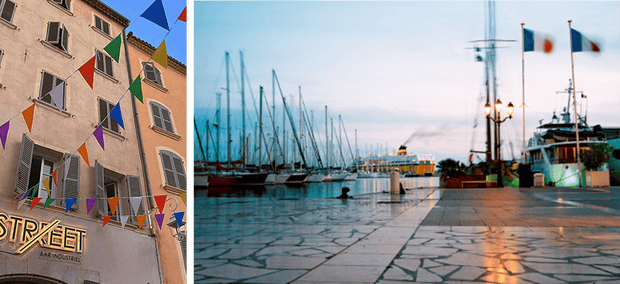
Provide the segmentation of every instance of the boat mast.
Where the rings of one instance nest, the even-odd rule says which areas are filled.
[[[232,139],[231,138],[230,117],[230,98],[229,77],[229,53],[227,52],[225,53],[226,57],[226,80],[227,102],[227,167],[231,167],[231,143]]]
[[[328,168],[330,167],[330,163],[329,158],[330,157],[329,152],[329,146],[328,123],[328,116],[327,112],[328,108],[326,104],[325,109],[325,124],[326,142],[326,168]]]
[[[577,93],[573,91],[573,100],[575,115],[575,127],[576,139],[577,157],[578,169],[579,187],[582,187],[581,163],[580,156],[579,131],[578,122],[579,124],[577,109],[576,94]],[[571,41],[571,60],[572,82],[572,86],[574,91],[576,90],[574,77],[574,72],[573,49],[573,34],[571,24],[573,20],[568,20],[570,37]]]
[[[299,136],[301,141],[300,154],[300,160],[303,148],[303,137],[304,139],[303,130],[303,121],[302,114],[303,116],[302,109],[302,105],[301,90],[301,86],[299,86],[299,115],[300,121],[299,126],[300,130],[300,134]]]
[[[358,158],[359,156],[357,144],[357,129],[355,129],[355,157],[354,159],[356,171],[357,172],[359,171],[358,166]]]
[[[220,128],[221,122],[220,124],[221,118],[221,98],[222,94],[217,92],[216,97],[217,102],[216,121],[216,141],[217,139],[216,148],[216,160],[218,164],[220,160],[219,158],[220,156],[220,141],[221,143],[220,136]],[[215,171],[219,172],[219,169]]]
[[[259,104],[260,104],[259,111],[259,137],[258,156],[258,160],[259,172],[261,171],[262,167],[262,140],[263,126],[262,121],[263,101],[262,103],[263,97],[263,88],[264,87],[260,86],[260,93]]]
[[[245,87],[244,79],[245,75],[244,77],[245,72],[244,67],[243,52],[239,51],[240,55],[241,81],[241,88],[242,110],[242,137],[243,135],[242,143],[241,148],[242,146],[242,154],[241,158],[243,162],[242,165],[242,170],[245,170],[246,161],[247,157],[246,158],[247,149],[246,136],[245,113],[245,100],[244,85]]]
[[[486,9],[487,23],[485,38],[486,42],[486,55],[485,62],[487,94],[487,103],[491,102],[490,98],[492,92],[493,94],[492,106],[497,100],[496,78],[495,47],[495,2],[492,0],[488,0]],[[494,153],[494,159],[497,160],[499,159],[497,151],[498,144],[497,129],[497,125],[493,122],[493,135],[495,138],[493,142],[493,149],[491,149],[491,119],[487,117],[487,163],[491,158]],[[497,120],[497,112],[493,109],[493,118]]]
[[[194,120],[194,126],[198,140],[200,151],[202,155],[202,157],[205,163],[206,163],[206,159],[204,149],[202,145],[202,143],[200,135],[197,127],[195,117]],[[208,125],[208,119],[207,121],[207,127]],[[207,143],[208,145],[208,141],[207,139]],[[208,132],[208,129],[207,130]]]

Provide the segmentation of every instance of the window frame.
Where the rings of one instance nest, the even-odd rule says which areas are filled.
[[[185,168],[185,163],[183,158],[172,152],[167,150],[159,150],[160,161],[163,169],[165,185],[177,188],[182,190],[187,191],[187,176]],[[169,157],[169,161],[172,168],[167,168],[166,163],[164,159],[165,155]],[[174,178],[174,185],[170,182],[168,177],[167,172],[171,172],[171,173]],[[176,159],[181,162],[180,163],[181,170],[177,169],[179,165],[175,162],[175,158]],[[183,182],[180,181],[179,174],[182,174]]]
[[[96,48],[96,57],[95,66],[96,70],[100,71],[109,76],[113,78],[114,78],[113,66],[113,62],[111,57],[105,53],[100,51]],[[103,66],[100,66],[100,58],[102,58],[101,60],[101,64],[103,64]],[[103,67],[103,71],[101,68],[99,67]],[[107,72],[109,71],[110,73]]]
[[[70,36],[67,30],[65,25],[60,22],[55,22],[49,21],[47,27],[45,41],[51,45],[57,48],[66,53],[69,53],[68,44],[68,39]],[[52,27],[53,24],[57,24],[56,31],[56,35],[52,38],[49,31],[53,30]]]
[[[110,111],[116,106],[114,105],[108,101],[100,97],[98,99],[99,118],[99,122],[103,127],[103,128],[118,134],[120,134],[120,127],[116,121],[109,115]],[[106,104],[106,108],[104,111],[106,114],[105,120],[101,117],[103,113],[101,109],[102,103],[102,102]]]
[[[107,201],[107,198],[111,198],[118,197],[119,199],[120,200],[122,196],[120,190],[120,188],[119,181],[114,180],[113,182],[104,183],[104,191],[105,189],[106,195],[105,200]],[[116,211],[114,216],[113,214],[111,220],[118,221],[120,221],[120,217],[122,213],[122,206],[118,206],[117,207]],[[108,192],[108,186],[113,184],[114,188],[114,195],[109,197]],[[107,206],[106,205],[107,212],[107,214],[112,214],[111,209]],[[105,182],[105,177],[106,177],[104,172],[104,182]],[[119,201],[119,205],[120,205],[120,201]],[[107,203],[105,204],[108,205]],[[109,216],[111,215],[106,215]]]
[[[2,66],[2,61],[4,54],[4,50],[0,49],[0,69]]]
[[[39,85],[39,96],[38,98],[40,102],[44,103],[57,108],[56,104],[51,97],[51,96],[52,95],[48,96],[47,95],[53,88],[57,86],[65,80],[51,73],[44,70],[42,70],[41,75],[41,81]],[[53,85],[56,81],[56,84],[51,86],[53,87],[48,91],[44,93],[43,92],[43,87],[45,74],[48,74],[52,76],[52,83]],[[65,88],[63,88],[63,111],[67,111],[66,102],[66,85],[65,83]],[[42,98],[47,97],[49,98],[49,102],[45,100]],[[60,80],[60,83],[58,83],[58,80]]]
[[[137,227],[137,219],[135,215],[140,214],[144,214],[145,203],[141,202],[137,213],[132,214],[133,209],[130,201],[132,197],[143,197],[144,195],[141,188],[139,177],[125,174],[118,173],[104,166],[96,159],[94,168],[95,174],[95,195],[97,198],[95,211],[98,219],[103,220],[104,216],[110,216],[108,215],[103,215],[111,213],[107,199],[107,186],[113,182],[115,185],[115,197],[119,197],[119,203],[115,215],[110,219],[116,222],[121,222],[120,216],[124,215],[130,215],[129,222]],[[139,191],[136,196],[132,191],[132,182],[137,182],[138,187],[133,189]]]
[[[110,26],[109,22],[108,22],[101,17],[95,14],[94,15],[94,27],[101,32],[111,37]],[[99,28],[97,25],[98,20],[99,20],[100,26]],[[106,25],[107,27],[107,33],[106,30]]]
[[[13,24],[14,16],[15,16],[15,12],[17,9],[17,5],[14,1],[10,0],[0,0],[0,19],[1,19],[9,23]],[[10,19],[8,20],[2,17],[5,11],[4,10],[5,7],[7,2],[11,2],[13,5],[13,10],[11,13]]]
[[[168,108],[157,102],[153,101],[149,102],[150,107],[151,115],[153,121],[153,125],[170,133],[175,134],[175,129],[171,113]],[[167,115],[169,119],[166,120],[164,116],[164,110]],[[168,129],[168,127],[166,127],[166,122],[168,122],[170,126],[171,129]],[[158,108],[157,109],[157,116],[156,118],[154,107]],[[157,124],[157,118],[160,122],[160,125]]]
[[[143,68],[144,78],[145,78],[158,85],[162,87],[164,87],[161,71],[155,66],[154,62],[142,62]],[[152,77],[154,78],[150,78],[149,74],[150,74],[154,75]],[[149,69],[147,68],[152,68],[152,70],[147,70]]]
[[[51,1],[64,9],[68,11],[70,11],[70,0],[51,0]]]

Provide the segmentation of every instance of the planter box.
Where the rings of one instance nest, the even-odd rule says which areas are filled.
[[[610,180],[609,171],[586,171],[586,181],[587,187],[609,187],[610,185]]]

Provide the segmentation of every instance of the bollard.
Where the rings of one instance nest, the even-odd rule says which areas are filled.
[[[393,168],[391,172],[390,179],[390,193],[393,194],[400,194],[400,190],[399,173],[399,169],[397,168]]]
[[[347,187],[343,187],[341,191],[342,192],[340,196],[336,197],[338,198],[345,199],[350,198],[350,196],[348,196],[348,192],[351,190]]]

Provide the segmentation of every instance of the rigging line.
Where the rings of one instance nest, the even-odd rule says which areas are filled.
[[[349,149],[352,159],[353,162],[355,160],[355,156],[353,154],[351,147],[346,130],[345,126],[341,118],[342,117],[338,117],[340,118],[340,122],[343,128],[345,135],[345,136]]]
[[[249,76],[246,71],[245,73],[240,75],[244,76],[245,74],[245,79],[247,79],[250,93],[252,99],[257,121],[260,120],[260,115],[257,107],[255,98],[253,93]],[[264,132],[261,128],[261,133],[259,133],[259,136],[261,136],[263,141],[265,144],[265,149],[266,149],[269,161],[271,161],[271,156],[268,150],[268,146],[264,133]],[[245,71],[246,69],[247,71],[247,67],[244,62]],[[269,107],[267,110],[269,111]]]

